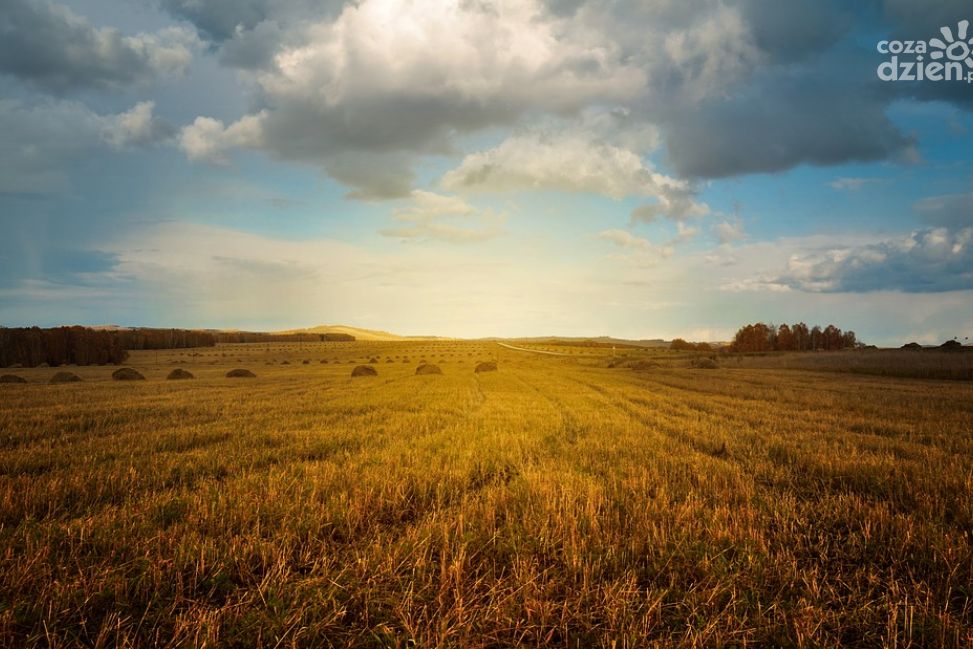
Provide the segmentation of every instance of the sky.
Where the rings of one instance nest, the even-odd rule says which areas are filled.
[[[467,337],[560,335],[724,341],[749,322],[834,324],[873,344],[932,343],[973,335],[973,84],[938,71],[973,73],[973,8],[967,0],[489,0],[83,0],[5,0],[0,27],[0,326],[103,324],[272,330],[337,323],[404,333]]]

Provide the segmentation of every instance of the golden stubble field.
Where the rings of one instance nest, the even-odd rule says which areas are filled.
[[[73,368],[83,383],[46,385],[55,368],[15,369],[31,383],[0,386],[0,646],[474,647],[825,646],[964,647],[973,643],[973,391],[971,382],[895,378],[778,367],[695,368],[668,352],[645,352],[647,369],[609,368],[605,349],[568,348],[566,357],[519,353],[490,343],[432,342],[224,345],[207,349],[133,353],[127,364],[147,376],[144,382],[112,382],[110,366]],[[351,378],[351,368],[374,357],[378,377]],[[415,376],[420,359],[438,364],[443,375]],[[195,380],[165,381],[174,366],[194,372]],[[499,372],[473,374],[479,360],[499,360]],[[258,378],[226,379],[233,368],[250,368]]]

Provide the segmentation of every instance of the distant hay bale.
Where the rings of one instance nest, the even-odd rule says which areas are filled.
[[[79,382],[82,380],[79,376],[71,372],[61,371],[54,374],[50,380],[51,385],[52,384]]]
[[[328,364],[329,361],[326,359],[321,359],[320,362],[320,364]]]
[[[417,367],[415,374],[418,375],[425,375],[442,374],[442,370],[439,366],[432,364],[424,364]]]
[[[239,369],[234,369],[226,373],[226,378],[256,378],[256,375],[248,369],[237,368]]]
[[[282,363],[280,364],[285,365],[289,365],[290,363],[289,361],[285,360],[284,360],[280,362]]]
[[[647,370],[659,368],[660,366],[658,362],[643,359],[630,363],[629,367],[633,370]]]
[[[145,380],[145,377],[135,369],[126,367],[127,368],[120,368],[112,373],[112,379],[116,381],[122,381]]]
[[[302,364],[306,365],[310,364],[310,360],[305,359],[305,360],[302,361]]]
[[[701,358],[693,360],[692,367],[699,369],[717,369],[718,365],[713,359],[707,358]]]
[[[368,362],[370,364],[376,364],[378,363],[378,359],[374,357],[371,357]]]
[[[368,365],[357,365],[353,370],[351,376],[353,377],[374,376],[379,375],[376,369]]]
[[[476,373],[491,372],[498,371],[498,367],[496,362],[480,362],[475,366],[474,371]]]
[[[194,375],[188,371],[184,370],[180,368],[176,368],[170,372],[167,376],[167,380],[178,380],[195,379]]]
[[[910,342],[902,346],[901,349],[906,350],[921,350],[922,346],[916,342]]]
[[[946,351],[958,351],[962,350],[963,345],[957,340],[948,340],[940,345],[939,348]]]
[[[387,358],[385,362],[388,363],[394,363],[393,359],[389,358]]]
[[[20,376],[11,374],[0,375],[0,383],[27,383],[27,380]]]

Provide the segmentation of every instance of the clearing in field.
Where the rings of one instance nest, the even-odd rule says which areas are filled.
[[[12,370],[28,381],[0,385],[0,645],[445,647],[550,646],[969,646],[973,639],[973,387],[970,383],[878,375],[890,364],[845,363],[843,373],[781,357],[700,363],[699,357],[662,350],[631,351],[622,359],[603,349],[564,347],[555,355],[462,341],[370,341],[353,343],[220,345],[214,348],[133,353],[126,364],[146,380],[113,381],[110,367],[71,367],[81,381],[49,386],[55,368]],[[352,378],[357,366],[375,369],[375,377]],[[255,375],[242,381],[226,377],[241,369]],[[440,367],[441,373],[416,372],[423,363]]]

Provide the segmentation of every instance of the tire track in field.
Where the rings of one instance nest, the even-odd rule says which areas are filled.
[[[657,375],[621,376],[628,386],[652,394],[658,394],[651,386],[660,386],[674,393],[686,395],[684,401],[694,410],[715,419],[722,426],[735,425],[745,431],[759,428],[773,430],[780,427],[781,422],[801,422],[803,432],[824,431],[848,435],[850,439],[876,436],[854,424],[849,424],[847,415],[852,414],[860,418],[878,422],[888,429],[897,431],[891,436],[903,442],[908,442],[918,429],[903,430],[898,425],[908,406],[875,406],[872,399],[859,399],[851,392],[837,392],[838,399],[824,403],[803,397],[814,397],[814,387],[788,385],[781,391],[776,385],[756,384],[757,394],[738,394],[731,392],[732,384],[716,385],[709,389],[682,383],[677,376],[670,374],[663,377]],[[644,397],[629,397],[629,401],[639,404],[645,401]],[[754,387],[751,382],[742,382],[749,387]]]
[[[693,443],[692,437],[676,426],[649,426],[646,421],[646,413],[652,405],[648,400],[635,399],[617,391],[611,391],[604,387],[578,378],[570,378],[573,382],[600,396],[603,402],[614,410],[620,412],[636,423],[641,428],[657,431],[672,440],[698,453],[710,454],[700,450],[699,445]],[[679,405],[679,401],[674,398],[663,398],[658,393],[654,393],[660,404]],[[680,417],[680,420],[688,421],[688,417]],[[661,422],[652,422],[656,424]]]
[[[766,498],[775,498],[775,494],[786,493],[800,500],[821,498],[821,494],[848,494],[884,503],[893,508],[902,508],[902,495],[911,493],[900,475],[891,487],[884,482],[878,491],[872,481],[822,466],[799,450],[784,451],[783,461],[774,455],[778,446],[773,437],[774,423],[762,414],[756,419],[747,418],[740,408],[727,403],[721,403],[716,411],[684,411],[667,418],[653,421],[651,428],[698,456],[708,456],[710,464],[715,460],[724,466],[731,465],[740,477],[748,481],[756,492]],[[605,396],[606,400],[643,425],[642,416],[651,405],[648,400],[619,393],[615,399],[610,398],[605,388],[574,378],[573,380]],[[850,435],[849,439],[869,435],[842,427],[837,431],[834,422],[817,421],[793,432],[803,436],[812,436],[823,429],[829,429],[838,436]],[[661,404],[680,405],[678,394],[671,393],[666,396],[655,395]],[[698,420],[709,424],[698,435],[693,432],[694,412],[698,412]],[[931,461],[931,457],[900,460],[914,466]],[[854,442],[862,455],[858,460],[867,464],[869,449]],[[792,435],[787,435],[782,443],[786,445]],[[729,451],[724,445],[728,440],[730,444]],[[761,431],[771,431],[769,437]],[[775,466],[784,471],[768,468]],[[938,461],[945,461],[945,454]]]
[[[739,414],[741,409],[729,403],[721,403],[718,411],[705,410],[693,407],[691,402],[682,400],[677,391],[667,393],[653,392],[648,395],[655,400],[627,394],[619,390],[613,390],[580,378],[571,377],[572,381],[601,396],[607,408],[612,408],[622,413],[643,429],[657,433],[695,455],[732,464],[741,474],[749,475],[753,474],[752,459],[725,452],[720,437],[709,438],[705,435],[694,435],[690,430],[694,421],[702,420],[712,424],[715,430],[726,429],[727,423],[739,426],[741,430],[729,440],[737,444],[746,444],[753,448],[766,449],[767,440],[752,432],[743,432],[763,425]],[[657,410],[663,405],[672,412],[669,417],[649,419],[652,410]],[[625,383],[627,388],[645,389],[635,383]]]
[[[578,423],[577,418],[564,404],[556,400],[535,385],[527,381],[522,377],[514,374],[514,378],[522,385],[529,389],[543,400],[549,406],[551,410],[561,418],[562,424],[568,427],[576,427]]]
[[[510,345],[506,343],[496,342],[500,346],[509,349],[522,352],[558,356],[570,356],[572,355],[564,352],[557,352],[542,350],[531,349]]]

